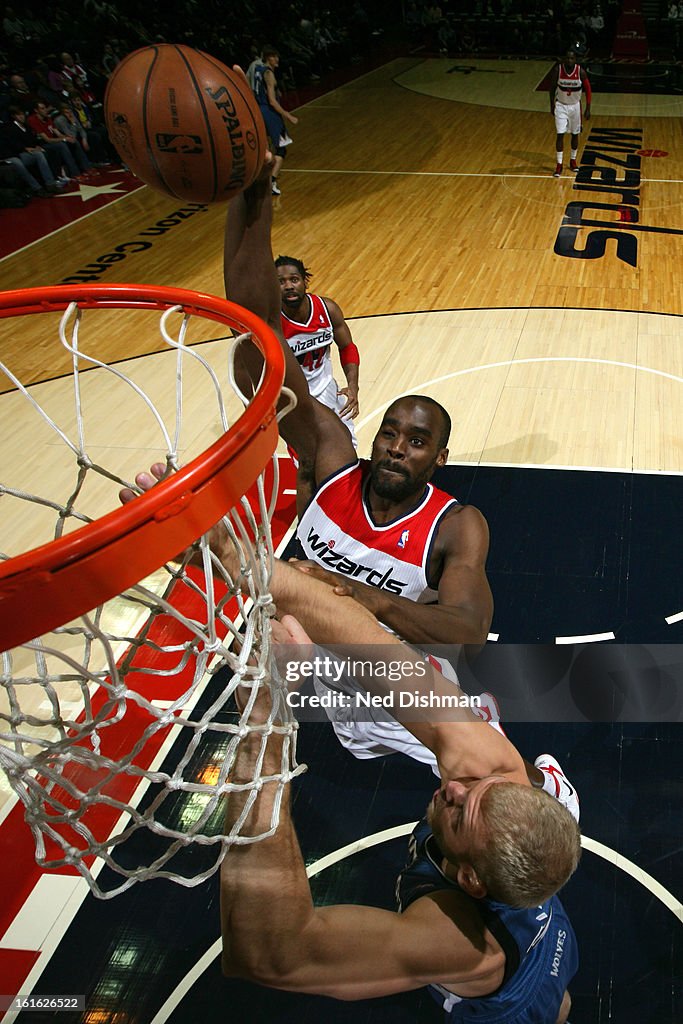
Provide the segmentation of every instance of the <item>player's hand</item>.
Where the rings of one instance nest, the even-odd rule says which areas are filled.
[[[285,112],[285,116],[287,121],[293,125],[298,124],[299,118],[289,112]]]
[[[585,118],[585,120],[590,120],[591,118],[591,111],[590,107],[587,107],[584,114]]]
[[[276,644],[306,645],[312,645],[313,642],[300,622],[292,615],[283,615],[281,619],[271,619],[272,635]]]
[[[127,504],[141,493],[147,492],[157,483],[165,478],[168,474],[168,469],[166,465],[162,463],[154,463],[150,468],[150,473],[142,472],[137,474],[135,478],[135,482],[140,491],[136,491],[131,488],[124,488],[119,491],[119,498],[122,504]]]
[[[206,534],[211,550],[221,562],[233,581],[237,580],[240,574],[240,568],[239,557],[222,521],[211,528]],[[135,478],[135,482],[140,491],[136,491],[131,488],[124,488],[119,491],[119,498],[122,504],[127,504],[137,497],[139,493],[145,493],[161,481],[169,476],[171,472],[166,464],[157,462],[151,465],[149,473],[145,472],[138,473]],[[183,563],[187,561],[199,567],[203,567],[202,552],[194,546],[171,557],[172,561]]]
[[[359,413],[359,404],[358,393],[349,387],[338,389],[338,394],[346,396],[346,401],[339,413],[340,418],[356,418]]]
[[[364,584],[341,577],[337,574],[324,569],[312,560],[303,560],[291,559],[290,563],[297,570],[331,587],[334,593],[341,597],[351,597],[363,604],[361,597],[363,591],[367,589]]]

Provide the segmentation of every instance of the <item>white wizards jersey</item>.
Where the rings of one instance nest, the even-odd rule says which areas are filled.
[[[285,312],[281,311],[281,324],[285,339],[300,364],[307,381],[310,393],[316,398],[320,397],[333,380],[333,372],[330,348],[334,341],[334,333],[329,313],[322,297],[309,293],[310,313],[305,323],[300,323],[289,318]]]
[[[575,64],[571,72],[567,71],[563,63],[560,63],[556,93],[556,101],[564,105],[574,105],[579,104],[582,90],[581,73],[581,69],[579,65]]]
[[[301,518],[297,533],[306,556],[329,570],[414,601],[419,600],[429,588],[429,560],[439,526],[444,516],[458,501],[429,483],[421,500],[415,508],[392,522],[379,525],[374,523],[364,500],[364,490],[368,479],[369,461],[363,460],[344,468],[329,478],[319,489]]]
[[[429,562],[439,525],[457,501],[449,495],[428,484],[420,501],[414,509],[390,523],[378,525],[373,522],[364,499],[371,464],[364,459],[340,470],[325,481],[300,519],[297,535],[307,557],[327,569],[416,602],[429,590]],[[382,707],[360,714],[353,698],[348,705],[323,706],[339,740],[355,757],[363,759],[386,755],[398,750],[408,756],[431,766],[438,776],[435,756]],[[359,693],[360,685],[352,678],[346,678],[336,687],[349,694]],[[329,690],[329,681],[316,678],[315,690],[321,697]],[[452,668],[429,656],[429,660],[448,673],[448,678],[456,681]]]

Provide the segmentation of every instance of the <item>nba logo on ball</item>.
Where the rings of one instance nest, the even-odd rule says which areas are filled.
[[[209,55],[184,45],[160,44],[145,47],[130,54],[119,63],[110,77],[105,96],[105,119],[113,142],[125,162],[140,179],[159,191],[185,201],[207,203],[227,200],[251,184],[262,167],[266,150],[265,125],[254,96],[244,76],[231,70]]]
[[[198,136],[178,135],[159,133],[156,136],[156,146],[161,152],[203,153],[202,141]]]

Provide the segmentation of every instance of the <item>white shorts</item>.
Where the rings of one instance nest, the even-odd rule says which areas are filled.
[[[581,132],[582,124],[582,114],[580,102],[573,104],[564,104],[556,101],[554,111],[556,129],[557,135],[562,135],[568,132],[573,135],[577,135]]]
[[[399,752],[415,760],[430,766],[435,775],[439,776],[436,756],[427,748],[403,725],[382,708],[365,709],[361,717],[356,707],[325,706],[325,711],[341,744],[358,759],[370,759]],[[481,707],[472,709],[474,713],[504,735],[499,719],[499,711],[494,695],[484,692],[480,695]],[[354,680],[347,676],[336,682],[336,688],[352,695],[363,690]],[[432,657],[446,679],[458,685],[458,678],[451,664]],[[318,696],[322,697],[330,691],[324,681],[316,676],[314,680],[314,687]]]

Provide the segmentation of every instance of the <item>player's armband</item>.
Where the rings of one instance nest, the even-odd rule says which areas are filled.
[[[342,366],[353,364],[360,365],[360,356],[356,345],[352,342],[340,350],[340,361]]]

